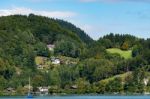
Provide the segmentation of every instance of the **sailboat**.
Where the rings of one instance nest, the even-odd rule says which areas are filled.
[[[32,93],[31,95],[31,91],[30,80],[30,76],[29,79],[29,88],[27,98],[33,98]]]

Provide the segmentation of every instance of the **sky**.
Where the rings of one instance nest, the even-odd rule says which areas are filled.
[[[1,0],[0,3],[0,16],[4,16],[18,14],[27,15],[31,13],[38,15],[46,16],[49,17],[62,19],[66,21],[70,22],[74,24],[82,29],[90,36],[94,39],[97,40],[98,38],[110,33],[129,34],[134,35],[141,38],[150,38],[150,0]]]

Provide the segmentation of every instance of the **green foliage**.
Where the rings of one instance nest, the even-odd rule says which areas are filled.
[[[96,42],[95,42],[90,45],[88,46],[90,47],[88,47],[82,51],[81,56],[80,54],[80,59],[85,59],[92,58],[99,59],[103,59],[105,57],[106,53],[105,48],[98,43]]]
[[[129,48],[128,42],[126,41],[122,44],[121,49],[124,50],[128,50]]]
[[[134,46],[137,42],[137,41],[141,40],[131,35],[127,34],[125,34],[123,35],[110,33],[110,34],[107,35],[103,37],[103,39],[107,39],[110,40],[111,44],[111,47],[116,48],[121,48],[122,45],[125,45],[125,49],[129,47],[129,48],[133,47],[133,44]],[[101,41],[101,38],[98,40]],[[106,44],[105,46],[107,46]]]
[[[49,93],[69,93],[73,94],[76,93],[80,94],[91,93],[102,93],[102,94],[115,92],[120,93],[127,92],[138,93],[142,93],[146,90],[149,90],[149,82],[146,87],[143,82],[144,78],[148,78],[145,73],[150,70],[150,39],[144,40],[145,39],[140,39],[130,35],[109,34],[101,38],[97,41],[93,41],[86,33],[72,24],[61,20],[55,19],[51,19],[46,17],[38,16],[31,14],[29,16],[15,15],[10,16],[0,17],[0,91],[1,94],[6,88],[11,87],[15,88],[19,94],[25,94],[27,91],[28,79],[30,75],[31,79],[31,84],[33,87],[34,91],[37,91],[37,87],[44,86],[50,86]],[[55,46],[54,50],[53,57],[60,58],[61,63],[58,65],[51,64],[50,59],[52,55],[50,51],[46,45],[52,44]],[[42,70],[38,70],[36,66],[37,64],[44,65],[36,58],[40,58],[42,57],[45,62],[49,61],[50,64],[46,64],[48,68]],[[133,73],[127,77],[126,76],[122,76],[119,74],[128,74],[130,70]],[[68,57],[63,60],[62,57]],[[77,60],[75,62],[72,60]]]
[[[143,93],[144,91],[144,78],[146,77],[145,74],[146,73],[144,69],[145,68],[139,68],[137,69],[133,72],[133,73],[131,77],[128,76],[126,79],[125,90],[126,91],[129,93]]]
[[[75,82],[78,87],[77,92],[79,94],[83,94],[88,93],[89,90],[90,92],[90,84],[87,80],[83,78],[80,78],[75,81],[77,82]]]
[[[98,81],[102,79],[106,78],[110,76],[114,73],[114,69],[115,69],[113,65],[110,61],[101,59],[87,59],[89,60],[85,60],[83,63],[79,64],[79,69],[81,78],[82,77],[86,77],[86,79],[87,79],[91,82]]]
[[[100,38],[97,43],[99,44],[97,45],[100,45],[106,48],[112,48],[113,46],[111,40],[103,38]]]
[[[39,42],[34,45],[35,46],[35,50],[37,54],[37,56],[42,56],[46,57],[50,56],[50,54],[49,50],[45,44],[41,42]]]
[[[0,83],[1,87],[0,85],[0,90],[4,90],[7,85],[7,80],[1,76],[0,77]]]
[[[35,87],[41,86],[45,86],[46,83],[45,82],[44,76],[43,78],[41,75],[37,75],[33,77],[32,81],[32,85]]]
[[[54,53],[57,54],[65,56],[74,57],[79,57],[80,53],[80,49],[79,46],[78,46],[73,43],[69,41],[59,41],[61,42],[57,42],[56,45],[55,50],[54,48]]]
[[[111,92],[109,93],[117,92],[121,93],[123,90],[122,79],[120,78],[116,78],[113,80],[109,81],[107,85],[106,86],[106,92]]]
[[[81,40],[87,44],[89,45],[89,44],[93,42],[93,41],[84,31],[79,28],[78,28],[72,24],[68,22],[65,22],[61,20],[57,20],[60,26],[66,29],[68,29],[73,32],[77,34],[80,38],[83,38]]]
[[[142,45],[138,44],[139,45],[134,45],[133,48],[132,53],[132,57],[135,57],[141,54],[141,52],[143,49],[142,50]]]

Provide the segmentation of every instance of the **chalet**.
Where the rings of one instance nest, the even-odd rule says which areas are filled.
[[[53,51],[55,47],[56,46],[52,44],[48,44],[47,46],[50,51]]]
[[[9,87],[5,90],[9,93],[15,93],[15,89],[11,87]]]
[[[51,60],[52,64],[57,65],[59,65],[61,62],[59,58],[53,58],[55,57],[51,58]]]
[[[48,95],[49,89],[48,87],[38,87],[38,89],[41,95],[44,95],[42,94],[47,95]]]
[[[73,85],[72,84],[71,89],[77,89],[79,87],[77,85]]]

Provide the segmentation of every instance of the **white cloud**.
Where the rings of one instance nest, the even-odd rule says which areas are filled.
[[[62,19],[67,18],[73,17],[77,15],[78,14],[73,12],[67,11],[46,11],[38,10],[40,11],[29,9],[30,8],[14,7],[11,9],[0,9],[0,16],[5,16],[18,14],[25,15],[29,15],[31,13],[38,15],[47,16],[47,17],[60,18]]]

